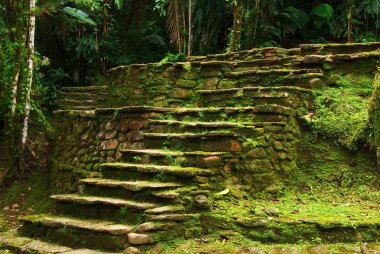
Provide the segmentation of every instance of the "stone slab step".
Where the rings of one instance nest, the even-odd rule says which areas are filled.
[[[302,55],[313,54],[351,54],[355,53],[364,52],[379,51],[380,49],[380,43],[378,42],[372,42],[368,43],[361,43],[339,44],[335,43],[325,44],[301,44],[300,46]]]
[[[184,212],[186,208],[180,205],[173,205],[171,206],[164,206],[156,208],[146,210],[145,213],[148,214],[162,214],[171,213]]]
[[[206,139],[235,138],[239,138],[242,136],[240,135],[235,133],[219,132],[212,132],[208,133],[190,133],[186,134],[180,133],[143,133],[144,137],[149,138],[165,138],[190,139],[188,140],[195,139]]]
[[[2,235],[0,235],[0,250],[2,249],[6,251],[6,253],[23,253],[46,254],[64,253],[67,254],[118,254],[113,252],[106,252],[88,249],[75,249],[68,247],[55,244],[27,237],[22,237],[15,234],[11,234],[5,233]]]
[[[139,233],[149,232],[160,231],[165,231],[170,230],[176,227],[177,223],[175,222],[146,222],[138,226],[134,229],[134,232]]]
[[[148,221],[169,221],[182,222],[190,220],[196,217],[196,215],[192,214],[163,214],[159,215],[148,215],[147,218]]]
[[[158,182],[142,181],[121,181],[110,179],[90,178],[86,178],[88,179],[81,179],[79,182],[83,184],[90,185],[94,185],[100,187],[118,188],[123,188],[132,191],[140,191],[148,189],[164,189],[181,187],[182,185],[183,184],[175,183]]]
[[[184,127],[192,127],[197,128],[195,127],[206,128],[221,128],[219,129],[227,128],[225,129],[233,128],[254,127],[255,127],[255,124],[253,123],[232,122],[224,122],[220,121],[214,122],[195,122],[185,121],[165,120],[150,120],[148,121],[152,124],[173,125],[180,125]]]
[[[229,132],[218,132],[214,132],[204,133],[144,133],[144,146],[147,147],[157,149],[163,148],[175,150],[197,151],[218,152],[241,152],[241,144],[245,138],[243,135],[237,133]],[[252,132],[255,132],[255,136],[258,136],[254,128]]]
[[[117,224],[113,222],[107,221],[87,220],[83,220],[75,218],[62,217],[47,215],[33,215],[31,216],[25,216],[20,218],[20,221],[24,223],[30,223],[42,225],[51,228],[67,228],[81,230],[85,230],[93,232],[101,233],[105,233],[113,235],[125,235],[132,231],[133,227],[127,225]]]
[[[87,205],[92,205],[99,204],[117,207],[126,207],[130,209],[137,210],[145,210],[158,207],[157,204],[150,203],[138,202],[130,200],[111,198],[91,196],[84,196],[77,194],[63,194],[61,195],[52,195],[51,198],[56,201],[60,202],[73,203]]]
[[[139,155],[148,155],[152,157],[163,157],[168,156],[179,157],[188,155],[189,156],[222,156],[228,154],[224,152],[210,152],[196,151],[190,152],[174,151],[158,149],[142,149],[138,150],[128,149],[123,149],[125,150],[120,150],[120,152],[125,153],[127,153]],[[160,120],[156,120],[155,122],[161,122]],[[164,122],[166,121],[161,121]]]
[[[273,69],[265,70],[259,69],[255,69],[253,70],[238,71],[226,72],[225,75],[226,77],[235,78],[246,76],[255,75],[262,75],[260,76],[267,75],[275,74],[280,75],[285,75],[298,74],[296,75],[303,74],[312,74],[317,76],[321,75],[323,76],[320,69]]]
[[[80,110],[86,110],[84,111],[94,110],[100,108],[105,108],[108,106],[104,105],[85,105],[87,106],[81,105],[69,106],[63,105],[59,105],[59,107],[67,111]]]
[[[63,87],[62,90],[66,92],[73,91],[80,91],[85,92],[94,91],[98,91],[107,90],[108,88],[108,86],[80,86],[76,87]]]
[[[228,94],[232,93],[256,91],[261,92],[267,91],[280,92],[285,92],[306,93],[312,93],[311,89],[304,88],[291,86],[283,86],[275,87],[277,86],[269,87],[263,87],[257,86],[259,87],[253,87],[233,88],[228,89],[208,90],[199,90],[196,92],[202,95],[217,94],[223,94],[227,93]]]
[[[105,163],[100,165],[103,170],[112,169],[122,170],[129,171],[136,171],[142,173],[163,173],[181,177],[207,176],[215,175],[215,172],[211,170],[192,167],[167,166],[152,165],[146,164],[121,163],[116,162],[111,163]]]

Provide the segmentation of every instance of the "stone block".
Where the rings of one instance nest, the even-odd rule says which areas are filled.
[[[143,140],[143,132],[138,130],[133,130],[129,132],[128,133],[127,135],[128,141],[133,142],[139,141]]]
[[[116,150],[116,147],[117,149],[119,143],[118,142],[116,139],[110,139],[112,140],[102,141],[100,145],[102,150],[108,151],[115,150]]]
[[[116,137],[117,133],[117,131],[115,130],[110,130],[112,131],[107,131],[105,134],[105,138],[106,140],[113,139]]]
[[[129,123],[129,128],[132,130],[139,130],[147,124],[147,122],[145,121],[140,121],[134,120]]]
[[[172,89],[170,93],[170,97],[176,99],[184,99],[189,98],[189,93],[186,89],[180,88],[176,88]]]

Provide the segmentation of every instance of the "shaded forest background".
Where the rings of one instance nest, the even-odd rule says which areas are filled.
[[[378,41],[380,24],[380,0],[310,0],[119,0],[28,0],[0,0],[0,141],[5,143],[7,168],[24,168],[19,162],[23,151],[19,146],[22,130],[27,125],[30,109],[32,113],[32,124],[51,129],[45,115],[55,109],[63,86],[79,86],[103,84],[106,71],[115,66],[137,63],[182,61],[191,55],[203,55],[248,49],[256,47],[297,47],[300,43],[361,42],[369,42]],[[35,43],[31,43],[31,34],[35,35]],[[0,185],[3,180],[0,173]]]

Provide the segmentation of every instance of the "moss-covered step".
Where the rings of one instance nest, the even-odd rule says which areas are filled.
[[[187,167],[197,167],[204,168],[220,166],[224,164],[224,161],[228,160],[232,155],[228,153],[224,152],[207,152],[201,151],[185,152],[172,150],[156,149],[143,149],[139,150],[129,149],[121,150],[119,151],[123,154],[123,158],[125,161],[145,164],[166,165],[179,165]]]
[[[218,107],[184,108],[180,108],[172,109],[163,115],[156,118],[163,119],[173,119],[181,121],[201,121],[205,122],[214,121],[231,121],[232,118],[233,121],[252,122],[267,122],[271,121],[282,122],[280,121],[286,122],[289,116],[295,116],[297,112],[293,109],[278,105],[273,104],[269,105],[260,105],[252,107]],[[156,119],[153,116],[152,119]]]
[[[363,52],[379,51],[380,49],[380,43],[378,42],[370,42],[366,43],[360,43],[338,44],[334,43],[326,44],[301,44],[300,47],[302,56],[303,55],[320,54],[320,55],[325,54],[351,54]]]
[[[198,176],[211,176],[216,174],[215,170],[190,167],[172,166],[145,164],[127,163],[117,162],[111,163],[105,163],[100,165],[103,175],[106,177],[119,179],[120,178],[126,178],[131,177],[133,172],[140,173],[141,178],[145,174],[147,178],[151,178],[163,181],[166,177],[175,176],[179,178],[185,178],[189,179]]]
[[[300,68],[300,57],[298,56],[291,56],[287,57],[273,57],[260,59],[256,59],[244,61],[238,61],[235,68],[236,71],[242,71],[249,70],[254,68],[269,69],[280,68],[289,67],[296,68]]]
[[[102,91],[108,90],[108,88],[110,87],[106,86],[77,86],[73,87],[64,87],[61,89],[65,92],[92,92],[97,91],[95,92]]]
[[[235,133],[221,132],[211,132],[207,133],[144,133],[144,146],[151,148],[164,148],[186,150],[214,152],[237,152],[241,151],[241,143],[244,138],[240,135]]]
[[[33,215],[19,218],[24,223],[19,232],[23,235],[47,240],[74,248],[82,248],[103,249],[115,251],[122,250],[124,246],[127,242],[128,234],[132,231],[133,227],[127,225],[119,224],[109,221],[87,220],[74,218],[62,217],[47,215]]]
[[[308,69],[274,69],[270,70],[257,70],[237,71],[227,72],[219,84],[219,88],[224,89],[233,88],[237,87],[240,88],[244,87],[269,86],[277,86],[281,85],[286,86],[293,86],[307,88],[319,88],[323,86],[323,81],[325,77],[324,73],[320,70]]]
[[[54,195],[50,197],[56,202],[54,213],[61,214],[73,217],[82,217],[95,219],[110,220],[117,222],[126,222],[130,224],[135,224],[140,223],[143,218],[143,212],[148,209],[156,208],[162,206],[159,204],[150,202],[126,199],[97,196],[86,196],[78,194],[64,194],[60,195]]]
[[[153,201],[158,202],[150,193],[154,191],[161,190],[171,190],[171,189],[180,187],[183,185],[180,183],[170,182],[148,181],[124,181],[120,180],[108,179],[91,178],[89,179],[84,179],[80,180],[80,183],[83,187],[82,193],[85,195],[93,195],[111,197],[126,199],[131,199],[137,201]]]
[[[276,211],[268,208],[267,212],[272,214],[267,214],[263,216],[252,215],[242,217],[237,215],[233,218],[226,216],[225,212],[216,209],[212,212],[202,214],[200,218],[202,228],[206,228],[212,232],[220,230],[228,230],[231,228],[248,239],[266,244],[291,244],[313,242],[317,241],[324,244],[337,243],[374,242],[378,242],[380,238],[379,224],[380,220],[372,218],[363,218],[363,220],[352,220],[349,223],[342,221],[341,217],[326,217],[318,215],[318,211],[315,211],[316,217],[308,219],[299,219],[291,217],[287,217],[277,214]]]
[[[252,87],[211,90],[200,90],[196,92],[201,95],[200,96],[199,104],[203,106],[229,106],[239,104],[239,105],[248,106],[272,104],[280,105],[296,109],[301,107],[310,108],[311,101],[313,97],[313,93],[312,90],[303,88],[282,86],[278,87]]]
[[[256,123],[230,122],[225,122],[221,121],[213,122],[186,121],[166,120],[149,120],[150,126],[150,131],[154,133],[175,133],[188,132],[195,133],[218,132],[218,131],[223,132],[229,131],[228,132],[240,134],[246,136],[257,136],[262,134],[262,129],[254,124]]]

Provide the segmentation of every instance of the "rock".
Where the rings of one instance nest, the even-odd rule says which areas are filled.
[[[337,251],[337,254],[349,254],[362,253],[361,249],[359,248],[361,247],[354,247],[346,246],[348,247],[343,246],[341,247],[339,247]]]
[[[268,207],[270,208],[266,208],[263,210],[265,214],[270,215],[268,216],[279,217],[280,213],[278,209],[273,207]]]
[[[325,60],[326,56],[322,55],[308,55],[303,58],[302,62],[306,64],[312,64],[321,63]]]
[[[170,97],[176,99],[184,99],[189,98],[189,92],[187,90],[180,88],[176,88],[172,89],[170,93]]]
[[[157,223],[151,222],[147,222],[138,226],[134,231],[137,233],[147,232],[156,231],[162,231],[168,230],[174,227],[178,223],[173,222]]]
[[[139,130],[146,125],[146,121],[141,121],[133,120],[135,121],[131,121],[129,124],[129,128],[132,130]]]
[[[116,159],[110,156],[109,155],[106,159],[107,164],[108,163],[117,161],[116,160]]]
[[[298,250],[293,248],[274,248],[270,250],[266,253],[271,254],[297,254],[298,252]]]
[[[105,125],[105,130],[110,131],[110,130],[114,130],[116,126],[116,123],[112,121],[108,121]]]
[[[323,88],[324,84],[324,82],[319,78],[314,78],[308,81],[308,83],[309,87],[313,89],[319,89]]]
[[[110,151],[115,150],[118,146],[118,141],[116,139],[112,139],[107,141],[102,141],[100,145],[102,150]]]
[[[221,164],[221,157],[219,156],[208,156],[210,157],[206,157],[202,159],[203,164],[207,167],[213,167],[217,166]]]
[[[126,141],[127,142],[120,143],[118,147],[118,151],[123,150],[131,149],[132,145],[130,142]]]
[[[141,245],[150,244],[154,242],[153,238],[148,235],[143,234],[131,233],[129,234],[128,235],[128,241],[130,244],[137,245]]]
[[[280,189],[279,186],[275,185],[272,185],[268,186],[265,190],[267,193],[272,194],[276,194],[278,193]]]
[[[117,140],[121,143],[126,141],[127,139],[127,135],[125,133],[121,132],[120,132],[117,137]]]
[[[203,195],[198,195],[194,198],[194,202],[196,207],[197,208],[201,210],[209,210],[210,208],[210,206],[207,196]]]
[[[258,247],[249,246],[245,246],[243,247],[242,247],[235,252],[235,254],[268,254],[263,250],[259,249]]]
[[[248,228],[253,228],[264,227],[268,225],[268,220],[260,218],[254,219],[238,218],[236,222],[239,225]]]
[[[123,251],[123,254],[141,254],[142,252],[138,249],[134,247],[129,247]]]
[[[100,140],[104,140],[105,136],[105,132],[104,131],[100,131],[97,135],[97,138]]]
[[[308,247],[304,249],[303,249],[301,253],[304,254],[329,254],[329,248],[326,246],[310,246],[312,247]]]
[[[253,149],[247,153],[247,157],[250,158],[266,158],[267,156],[267,154],[263,148],[256,148],[254,149]]]
[[[105,138],[106,140],[113,139],[116,137],[117,133],[117,131],[115,130],[110,130],[112,131],[107,131],[105,134]]]
[[[128,140],[128,141],[133,142],[143,140],[143,135],[142,131],[136,130],[135,130],[128,132],[127,136]]]

